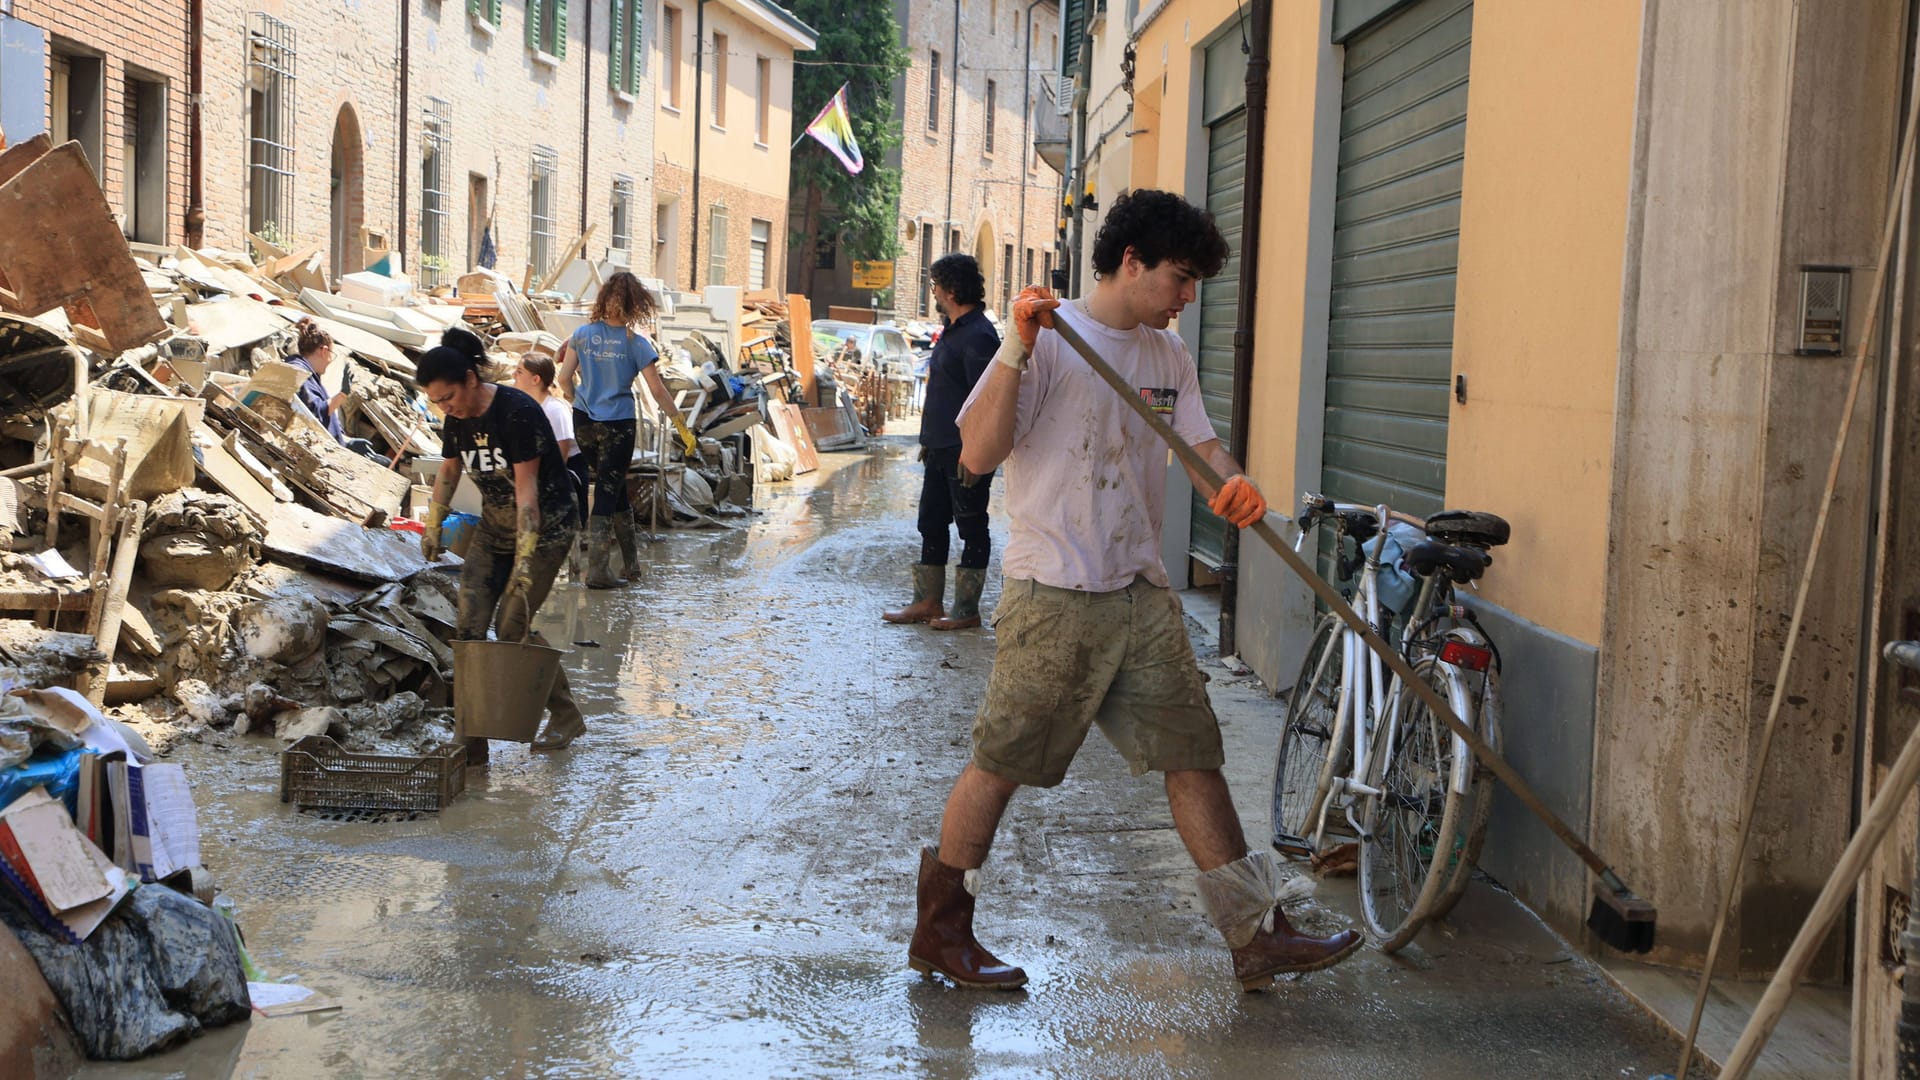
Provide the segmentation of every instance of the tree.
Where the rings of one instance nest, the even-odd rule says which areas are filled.
[[[796,124],[805,125],[843,84],[847,85],[849,118],[866,166],[858,175],[849,174],[835,157],[811,138],[804,138],[792,153],[790,191],[803,208],[799,230],[792,238],[792,249],[809,261],[819,249],[822,232],[830,222],[851,259],[887,260],[899,255],[898,222],[900,171],[884,164],[890,152],[901,144],[902,133],[895,114],[894,81],[906,72],[910,58],[901,43],[892,0],[794,0],[790,10],[819,33],[814,51],[797,55],[793,91]]]

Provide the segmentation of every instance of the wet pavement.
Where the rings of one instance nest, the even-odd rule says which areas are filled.
[[[1243,995],[1203,915],[1158,782],[1134,777],[1096,734],[1062,787],[1017,796],[986,872],[978,922],[984,942],[1031,974],[1026,992],[993,995],[953,990],[906,970],[918,846],[935,833],[947,787],[968,756],[968,728],[992,658],[992,634],[884,626],[877,613],[904,599],[919,471],[904,440],[861,454],[827,454],[822,472],[757,492],[762,514],[734,532],[674,535],[650,548],[648,580],[621,593],[558,589],[539,622],[550,640],[580,642],[566,664],[592,731],[567,752],[545,756],[496,742],[492,770],[472,773],[467,794],[439,816],[381,824],[332,823],[280,804],[275,743],[216,733],[174,751],[196,784],[206,862],[234,901],[258,963],[339,1000],[340,1012],[253,1021],[141,1063],[90,1066],[85,1077],[475,1076],[480,1077],[1135,1077],[1293,1075],[1336,1077],[1648,1077],[1677,1058],[1676,1044],[1582,959],[1495,888],[1478,883],[1452,919],[1396,958],[1369,949],[1337,969],[1280,982],[1273,994]],[[1231,782],[1252,834],[1259,834],[1281,707],[1256,683],[1203,660],[1225,728]],[[1297,920],[1317,929],[1358,922],[1349,882],[1327,882]]]

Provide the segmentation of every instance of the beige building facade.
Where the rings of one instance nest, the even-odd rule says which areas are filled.
[[[780,288],[786,274],[790,146],[796,133],[792,95],[794,54],[814,49],[815,32],[783,8],[760,0],[689,0],[660,5],[655,61],[657,165],[651,229],[656,248],[655,275],[669,287],[693,291],[712,285],[740,286],[750,292]]]
[[[399,5],[306,5],[277,0],[208,0],[205,37],[207,61],[205,145],[209,243],[238,249],[251,231],[290,248],[322,245],[333,275],[362,268],[370,240],[402,252],[407,272],[423,283],[446,281],[479,262],[483,238],[491,235],[498,269],[517,280],[548,269],[591,226],[585,255],[652,271],[653,86],[647,75],[652,8],[639,0],[411,0]]]
[[[1747,862],[1732,864],[1731,848],[1813,524],[1877,265],[1914,26],[1905,0],[1854,0],[1829,19],[1801,19],[1789,0],[1665,5],[1620,0],[1569,6],[1438,0],[1347,0],[1273,5],[1261,168],[1232,151],[1245,101],[1240,9],[1229,0],[1169,0],[1133,14],[1133,144],[1127,184],[1180,190],[1260,245],[1259,279],[1209,281],[1180,326],[1204,369],[1212,335],[1207,298],[1257,288],[1249,377],[1222,390],[1244,396],[1246,465],[1280,510],[1306,489],[1428,513],[1446,506],[1498,512],[1514,530],[1471,602],[1502,649],[1507,758],[1661,910],[1656,963],[1699,966],[1722,888],[1735,887],[1725,971],[1759,976],[1776,964],[1915,718],[1911,682],[1879,669],[1878,644],[1920,628],[1920,554],[1910,352],[1872,358],[1786,693]],[[1250,537],[1233,565],[1209,564],[1177,473],[1169,495],[1167,564],[1198,584],[1225,578],[1237,592],[1237,651],[1278,693],[1291,687],[1313,608],[1304,586]],[[1913,807],[1856,901],[1852,964],[1836,934],[1812,977],[1856,988],[1856,1075],[1879,1075],[1895,1009],[1887,915],[1910,898]],[[1484,867],[1558,927],[1577,938],[1590,896],[1588,873],[1514,802],[1500,795]],[[1843,357],[1801,350],[1803,275],[1839,271],[1852,281]],[[1231,220],[1245,193],[1218,201],[1238,176],[1260,182],[1260,220]],[[1095,167],[1102,206],[1120,185]]]

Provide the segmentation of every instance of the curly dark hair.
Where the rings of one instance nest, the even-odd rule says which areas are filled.
[[[597,292],[590,316],[591,321],[603,323],[626,329],[652,325],[657,315],[659,304],[657,299],[634,274],[620,270],[607,279]]]
[[[930,280],[950,293],[956,303],[966,306],[979,305],[984,302],[985,282],[977,261],[973,256],[960,253],[952,253],[935,260],[929,268]]]
[[[1168,191],[1141,189],[1117,195],[1102,222],[1093,243],[1092,266],[1097,276],[1104,277],[1118,272],[1129,247],[1148,269],[1170,259],[1186,262],[1201,279],[1216,276],[1229,258],[1228,246],[1211,213]]]

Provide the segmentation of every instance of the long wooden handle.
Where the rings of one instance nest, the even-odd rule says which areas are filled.
[[[1347,624],[1402,681],[1536,817],[1548,826],[1570,850],[1617,891],[1623,888],[1609,866],[1592,848],[1548,807],[1505,760],[1452,711],[1447,702],[1417,674],[1400,653],[1390,647],[1350,605],[1284,541],[1265,516],[1250,527],[1325,604]],[[1129,405],[1167,443],[1181,463],[1216,490],[1224,483],[1218,472],[1144,402],[1135,387],[1120,377],[1064,319],[1055,317],[1052,327]]]

